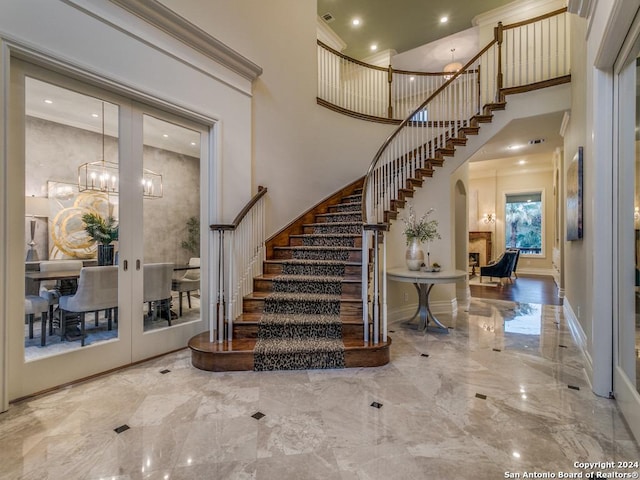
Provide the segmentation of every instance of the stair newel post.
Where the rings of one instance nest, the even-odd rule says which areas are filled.
[[[502,22],[499,22],[497,27],[494,28],[495,39],[497,43],[497,67],[496,88],[495,101],[500,103],[501,99],[501,93],[503,86],[502,59],[503,28]]]
[[[368,310],[368,291],[369,287],[368,268],[369,260],[368,253],[369,249],[368,240],[369,234],[365,227],[362,231],[362,266],[361,270],[362,286],[362,299],[363,321],[363,340],[366,345],[369,341]]]
[[[379,249],[378,245],[379,233],[377,229],[373,233],[373,343],[378,345],[379,341],[380,320],[379,307]]]
[[[224,288],[224,240],[225,242],[224,233],[224,229],[217,230],[219,234],[218,255],[218,296],[216,305],[218,329],[218,343],[223,343],[224,339],[224,320],[225,302],[224,297],[225,293]]]
[[[387,311],[387,278],[386,274],[387,268],[387,253],[386,246],[387,236],[385,231],[382,235],[382,251],[383,255],[382,262],[382,340],[385,344],[387,341],[388,326]]]
[[[228,341],[232,341],[233,329],[233,319],[232,321],[234,307],[233,294],[234,290],[233,285],[234,280],[233,276],[235,265],[234,266],[235,254],[235,244],[236,230],[230,230],[229,247],[230,251],[229,264],[229,284],[228,288],[229,300],[229,304],[226,310],[227,322],[227,337]],[[224,314],[224,307],[223,312]]]
[[[391,65],[389,65],[388,70],[388,118],[393,118],[392,92],[393,73],[393,69]]]

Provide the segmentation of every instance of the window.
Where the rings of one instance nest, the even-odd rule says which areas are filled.
[[[530,193],[507,194],[505,204],[505,248],[520,248],[521,254],[530,255],[542,255],[542,238],[543,240],[542,227],[543,223],[542,192],[534,192]]]

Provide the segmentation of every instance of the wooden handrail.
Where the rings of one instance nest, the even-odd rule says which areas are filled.
[[[565,7],[560,9],[559,9],[530,19],[503,26],[503,30],[511,29],[520,27],[526,25],[555,16],[559,15],[563,13],[567,12],[567,8]]]
[[[317,39],[317,44],[337,56],[361,66],[380,71],[384,71],[386,72],[390,69],[387,67],[381,67],[363,62],[341,53],[325,44],[321,41]],[[412,71],[407,70],[393,69],[393,74],[402,74],[420,76],[437,76],[450,75],[450,72],[446,72],[442,71],[436,72]],[[475,73],[474,69],[464,72],[462,74]]]
[[[447,81],[434,92],[418,107],[407,117],[401,123],[391,135],[386,140],[379,149],[373,159],[365,175],[362,191],[362,205],[361,210],[363,223],[367,224],[366,201],[366,196],[368,181],[379,160],[383,153],[392,141],[411,120],[411,119],[444,90],[461,75],[477,60],[497,42],[495,38],[478,53],[459,70],[452,75]]]
[[[245,206],[236,217],[232,224],[214,224],[210,225],[210,230],[220,231],[221,230],[227,231],[234,230],[239,226],[241,222],[254,205],[267,193],[267,188],[262,186],[258,186],[258,192]]]
[[[317,40],[317,44],[323,48],[344,59],[364,67],[367,67],[372,69],[386,72],[389,69],[386,67],[381,67],[369,64],[355,59],[345,55],[330,47],[319,40]]]

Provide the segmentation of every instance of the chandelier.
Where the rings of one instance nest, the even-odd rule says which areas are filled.
[[[78,167],[78,192],[89,191],[101,192],[109,194],[119,194],[119,183],[118,179],[119,167],[118,163],[110,162],[105,160],[105,125],[104,102],[102,102],[102,159],[98,161],[84,163]],[[162,198],[163,194],[163,184],[162,175],[147,169],[143,169],[143,174],[141,182],[143,197],[151,199]]]
[[[443,79],[448,80],[453,77],[453,75],[461,69],[463,65],[461,63],[454,60],[454,56],[455,48],[451,48],[451,62],[442,69],[445,74]]]

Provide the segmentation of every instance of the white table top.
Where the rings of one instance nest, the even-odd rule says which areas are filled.
[[[467,277],[467,272],[462,270],[445,270],[438,272],[433,272],[411,271],[404,267],[396,267],[387,270],[387,277],[392,280],[401,282],[420,283],[429,284],[452,283]]]

